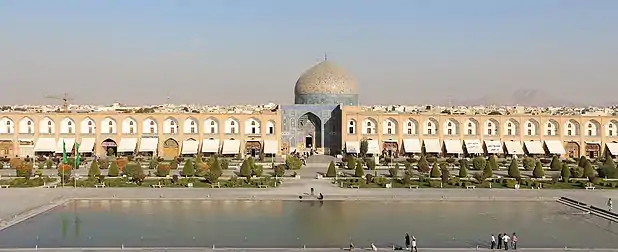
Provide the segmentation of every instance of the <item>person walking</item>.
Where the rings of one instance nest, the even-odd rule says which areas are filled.
[[[613,203],[611,198],[609,198],[607,204],[608,208],[608,212],[609,211],[611,212],[613,209]]]
[[[494,235],[495,234],[491,234],[491,249],[494,250],[496,245],[496,239]]]
[[[417,247],[417,242],[415,237],[413,235],[412,240],[412,247],[411,251],[418,252]]]
[[[510,237],[505,233],[503,236],[504,250],[509,250],[509,245]]]
[[[516,235],[516,233],[513,233],[511,238],[512,240],[512,249],[517,250],[517,245],[518,239]]]
[[[502,249],[503,238],[503,234],[501,233],[498,234],[498,239],[497,243],[498,241],[497,248],[498,250]]]
[[[405,235],[405,244],[406,250],[409,250],[410,249],[411,239],[409,234],[407,232]]]

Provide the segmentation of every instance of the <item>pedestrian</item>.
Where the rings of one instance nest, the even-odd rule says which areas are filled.
[[[613,203],[611,198],[609,198],[607,204],[608,208],[608,212],[609,211],[611,212],[613,209]]]
[[[417,252],[418,252],[417,247],[417,242],[415,237],[413,235],[412,240],[412,251]]]
[[[377,251],[378,250],[374,243],[371,243],[371,250],[373,251]]]
[[[407,232],[405,235],[405,246],[407,250],[410,249],[411,239],[409,234]]]
[[[503,235],[504,234],[500,233],[498,235],[498,240],[497,249],[502,249],[503,239]]]
[[[505,232],[503,236],[504,250],[509,250],[509,245],[508,247],[510,239],[510,238]]]
[[[512,248],[515,250],[517,250],[517,245],[518,239],[516,235],[516,233],[513,233],[511,238],[512,240]]]
[[[491,234],[491,249],[494,250],[496,245],[496,239],[494,235],[495,234]]]

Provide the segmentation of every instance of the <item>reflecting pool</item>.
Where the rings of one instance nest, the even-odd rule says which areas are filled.
[[[516,232],[520,241],[518,246],[540,248],[549,247],[618,248],[618,225],[552,202],[452,202],[430,201],[408,202],[346,201],[305,202],[295,201],[185,201],[163,200],[80,200],[65,204],[0,232],[0,247],[107,247],[213,247],[338,247],[346,246],[351,238],[357,246],[367,246],[371,241],[380,247],[402,245],[405,231],[417,237],[419,247],[441,247],[445,248],[487,246],[491,234]]]

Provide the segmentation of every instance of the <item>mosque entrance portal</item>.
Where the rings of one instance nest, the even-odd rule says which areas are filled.
[[[313,149],[322,148],[322,123],[320,118],[313,113],[309,112],[302,115],[298,120],[298,130],[300,137],[304,137],[305,140],[303,146],[299,146],[299,149]]]

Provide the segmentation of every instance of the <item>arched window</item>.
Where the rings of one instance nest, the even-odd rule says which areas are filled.
[[[108,123],[109,126],[113,126],[113,121],[110,120]]]
[[[129,123],[130,126],[133,126],[134,124],[133,120],[132,122],[131,120]]]
[[[29,120],[27,123],[28,126],[31,126],[32,124],[31,120],[30,122]]]
[[[88,125],[87,123],[88,126],[92,126],[92,121],[88,121]]]
[[[451,121],[450,123],[449,121],[447,124],[448,127],[451,127],[452,125]],[[450,133],[449,132],[449,134],[450,134]]]
[[[49,126],[53,125],[52,124],[51,120],[50,122],[49,120],[47,124],[49,125],[47,126]]]
[[[155,122],[154,124],[154,121],[150,121],[150,125],[153,126],[154,126]]]
[[[488,123],[487,124],[488,127],[492,127],[492,123],[490,122]]]

